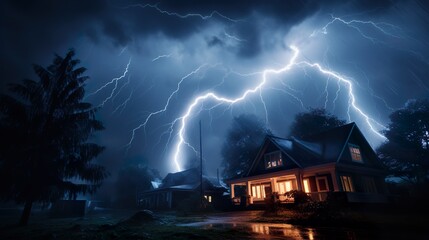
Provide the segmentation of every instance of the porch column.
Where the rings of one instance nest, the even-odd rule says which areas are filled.
[[[168,206],[169,209],[173,208],[172,207],[172,193],[170,190],[168,193],[167,191]]]
[[[235,191],[234,190],[235,184],[231,184],[231,188],[230,186],[231,190],[231,198],[234,198],[235,196]]]
[[[278,194],[277,183],[277,178],[272,178],[270,179],[271,181],[272,192],[277,192]]]
[[[302,191],[302,177],[300,173],[296,173],[295,175],[297,183],[298,191]]]
[[[249,204],[253,204],[253,198],[251,188],[251,181],[247,181],[246,183],[247,187],[247,196],[249,196]]]
[[[335,169],[334,169],[330,171],[331,177],[333,184],[334,190],[335,192],[339,191],[339,187],[337,179],[337,175]]]

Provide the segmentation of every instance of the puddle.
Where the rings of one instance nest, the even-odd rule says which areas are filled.
[[[352,239],[350,240],[372,237],[365,234],[358,237],[355,231],[349,229],[331,228],[312,228],[297,226],[291,224],[273,223],[260,223],[248,222],[256,216],[252,214],[242,214],[238,213],[237,215],[233,214],[211,216],[204,220],[205,221],[180,224],[176,224],[179,226],[196,227],[204,229],[237,229],[247,231],[255,234],[255,238],[272,239],[307,239],[311,240],[316,239]]]

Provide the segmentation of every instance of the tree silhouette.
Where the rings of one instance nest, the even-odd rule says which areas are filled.
[[[327,113],[325,109],[318,108],[314,109],[311,109],[307,112],[297,114],[290,128],[290,136],[301,137],[306,135],[311,134],[330,129],[331,128],[341,126],[347,123],[345,122],[347,121],[338,119],[337,117]]]
[[[429,99],[422,100],[413,100],[408,102],[405,107],[394,112],[390,116],[391,123],[389,124],[387,129],[384,133],[388,141],[382,144],[377,150],[380,158],[393,176],[399,177],[408,182],[414,184],[419,184],[428,183],[429,179]]]
[[[103,167],[91,161],[100,154],[104,148],[94,143],[87,142],[93,133],[103,129],[102,123],[94,118],[96,110],[90,103],[83,102],[85,81],[89,78],[83,75],[86,69],[82,67],[77,67],[79,60],[74,59],[74,51],[70,50],[64,58],[56,55],[51,65],[46,68],[34,64],[34,70],[38,77],[39,81],[25,80],[20,84],[10,84],[9,89],[12,95],[1,94],[0,99],[0,167],[0,197],[4,200],[13,200],[19,203],[25,203],[23,212],[20,221],[20,225],[27,225],[33,203],[37,202],[48,203],[62,198],[75,199],[79,193],[92,193],[100,186],[102,181],[108,175]]]
[[[246,172],[249,168],[256,155],[263,140],[267,134],[271,133],[255,115],[249,115],[243,114],[234,118],[232,126],[228,133],[227,138],[222,147],[222,166],[224,167],[223,174],[224,178],[232,178],[240,176]]]

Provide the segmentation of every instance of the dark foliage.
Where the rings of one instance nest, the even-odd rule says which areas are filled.
[[[290,136],[299,137],[323,131],[335,127],[341,126],[347,123],[345,120],[338,119],[337,117],[327,113],[325,109],[318,108],[316,109],[311,109],[307,112],[297,114],[290,128]]]
[[[405,107],[394,112],[390,116],[391,123],[389,124],[387,129],[384,133],[388,141],[384,143],[377,149],[378,155],[392,175],[400,178],[412,184],[424,184],[428,183],[429,169],[429,99],[417,100],[409,101]]]
[[[224,168],[223,173],[224,179],[232,178],[243,175],[248,170],[254,158],[255,158],[261,144],[266,135],[270,133],[270,132],[258,118],[254,115],[246,115],[244,114],[234,118],[232,126],[228,133],[227,138],[222,147],[222,165]]]
[[[142,191],[151,189],[151,181],[156,179],[160,179],[159,173],[155,170],[143,166],[137,165],[130,165],[123,168],[119,171],[116,183],[116,191],[117,199],[115,205],[121,208],[133,208],[137,207],[136,198],[136,193]]]
[[[285,196],[290,197],[292,197],[294,200],[294,204],[296,205],[306,203],[308,203],[311,199],[305,192],[296,190],[292,190],[290,191],[285,193]]]
[[[93,193],[100,185],[106,174],[104,167],[91,162],[104,150],[102,146],[87,141],[94,133],[103,129],[102,123],[95,118],[96,109],[92,107],[90,103],[82,102],[84,95],[84,84],[88,77],[82,75],[86,69],[78,66],[79,61],[74,58],[74,51],[70,50],[65,57],[56,56],[52,64],[46,68],[35,65],[34,70],[38,77],[39,81],[25,80],[20,84],[10,84],[9,89],[12,95],[0,95],[0,175],[2,179],[0,183],[0,197],[5,200],[14,200],[19,203],[25,203],[24,213],[20,224],[27,224],[33,202],[48,203],[64,197],[71,199],[76,198],[79,193]]]

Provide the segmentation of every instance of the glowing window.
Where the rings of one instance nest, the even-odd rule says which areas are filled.
[[[279,194],[283,194],[292,190],[292,181],[281,181],[283,182],[278,182],[277,185],[278,192]]]
[[[265,192],[265,186],[263,185],[252,185],[252,197],[259,199],[262,199],[266,197]]]
[[[354,161],[358,162],[362,162],[362,158],[361,154],[360,149],[359,147],[355,145],[349,144],[349,148],[352,159]]]
[[[212,201],[212,196],[208,195],[204,195],[204,196],[207,200],[210,204]]]
[[[282,157],[282,155],[280,151],[276,151],[278,152],[274,152],[266,154],[265,153],[264,159],[265,157],[265,168],[268,169],[283,166]]]
[[[342,186],[344,191],[349,192],[354,192],[354,190],[351,177],[349,176],[341,176],[341,180]]]
[[[303,182],[304,187],[304,191],[305,193],[309,193],[310,192],[310,188],[309,181],[308,179],[304,179]]]

